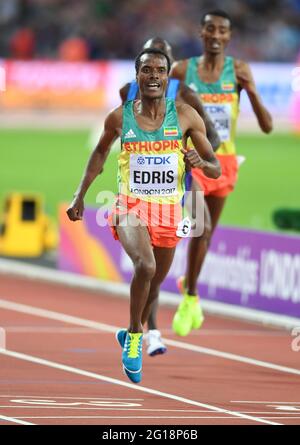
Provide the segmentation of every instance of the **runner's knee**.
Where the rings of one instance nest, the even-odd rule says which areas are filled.
[[[154,260],[146,259],[140,257],[135,260],[134,265],[135,269],[135,273],[139,275],[145,279],[147,281],[152,280],[155,274],[156,270],[156,265]]]

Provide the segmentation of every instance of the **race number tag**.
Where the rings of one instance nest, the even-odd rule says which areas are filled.
[[[177,188],[178,180],[178,154],[174,153],[169,154],[153,155],[148,155],[130,154],[130,192],[136,195],[143,196],[175,196],[178,192]]]
[[[190,217],[186,217],[181,221],[179,222],[176,233],[177,236],[183,238],[187,237],[190,235],[191,227],[191,222],[189,218]]]
[[[230,140],[231,118],[231,104],[205,104],[204,108],[208,114],[212,121],[215,127],[222,142],[226,142],[226,141]]]

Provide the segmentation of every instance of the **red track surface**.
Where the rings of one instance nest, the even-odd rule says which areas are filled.
[[[1,276],[0,309],[0,326],[5,329],[7,338],[6,349],[27,355],[76,368],[80,374],[70,370],[53,368],[51,364],[32,363],[25,358],[0,353],[0,425],[21,422],[37,424],[160,425],[179,425],[224,424],[228,425],[276,423],[283,424],[300,424],[300,376],[284,370],[278,370],[242,362],[242,356],[300,370],[299,362],[300,352],[293,352],[291,348],[292,336],[286,331],[264,328],[259,325],[207,316],[203,328],[182,339],[173,335],[170,329],[174,308],[160,307],[159,324],[164,337],[181,342],[178,346],[168,346],[168,354],[150,358],[144,350],[144,369],[142,382],[138,390],[136,385],[120,386],[131,382],[123,375],[121,368],[121,352],[113,333],[84,326],[86,319],[113,326],[126,327],[129,313],[128,301],[100,293],[12,277]],[[3,300],[74,316],[84,320],[83,325],[66,322],[3,308]],[[184,348],[189,344],[200,346],[241,356],[238,360],[210,355]],[[101,380],[106,377],[117,380],[112,382]],[[213,407],[232,412],[213,411]],[[82,370],[94,373],[90,375],[81,374]],[[244,414],[251,418],[237,417]]]

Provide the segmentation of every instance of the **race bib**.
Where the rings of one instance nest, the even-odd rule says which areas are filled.
[[[176,233],[177,236],[183,238],[187,237],[190,235],[191,227],[191,222],[189,218],[190,217],[186,217],[181,221],[180,221],[177,228]]]
[[[178,186],[178,153],[169,153],[171,154],[151,155],[130,154],[130,192],[136,195],[144,196],[148,195],[157,196],[173,196],[178,194],[177,186]]]
[[[230,140],[231,118],[231,104],[205,104],[204,106],[205,110],[211,119],[215,127],[222,142],[226,142],[226,141]]]

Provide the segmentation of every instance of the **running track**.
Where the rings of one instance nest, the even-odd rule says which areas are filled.
[[[0,324],[6,335],[6,349],[0,349],[0,425],[26,424],[47,425],[81,424],[114,425],[233,425],[300,424],[300,352],[293,352],[291,346],[293,338],[288,331],[268,328],[248,323],[207,316],[203,328],[184,338],[176,337],[170,329],[174,308],[160,307],[159,324],[168,345],[168,354],[152,358],[144,354],[144,373],[141,385],[132,385],[122,373],[120,361],[121,351],[115,340],[114,333],[118,327],[126,327],[128,320],[128,302],[115,296],[16,277],[0,275]]]

